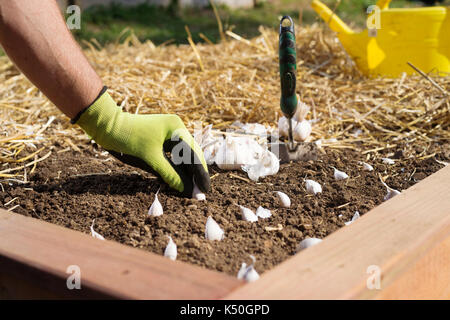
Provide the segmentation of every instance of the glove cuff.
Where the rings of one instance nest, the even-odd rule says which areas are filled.
[[[107,150],[111,150],[119,152],[125,152],[128,139],[130,135],[131,127],[129,124],[129,114],[122,112],[122,109],[117,105],[113,99],[105,89],[101,95],[87,108],[83,110],[76,123],[93,139],[100,145]]]
[[[107,90],[108,89],[107,86],[103,86],[102,90],[100,92],[96,98],[94,100],[92,104],[88,106],[83,109],[72,119],[70,121],[71,124],[76,124],[76,122],[80,119],[81,115],[99,99]]]

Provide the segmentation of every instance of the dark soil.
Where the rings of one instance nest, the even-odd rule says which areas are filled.
[[[212,189],[205,202],[180,197],[157,178],[147,173],[120,163],[90,145],[82,146],[82,152],[69,151],[63,152],[56,147],[50,158],[38,165],[36,172],[29,177],[30,181],[27,185],[1,182],[6,192],[0,191],[0,207],[7,209],[20,205],[12,211],[90,234],[91,220],[96,219],[94,229],[106,238],[162,255],[170,234],[178,247],[178,260],[225,272],[235,276],[244,260],[248,263],[250,253],[256,257],[256,270],[261,273],[273,267],[294,254],[298,243],[306,237],[323,238],[341,227],[358,211],[363,214],[381,203],[387,191],[379,179],[379,174],[387,178],[386,182],[392,188],[404,190],[443,167],[432,158],[417,161],[415,151],[407,155],[392,149],[384,155],[399,159],[394,165],[385,165],[379,158],[367,160],[366,155],[348,149],[342,150],[325,149],[326,154],[321,154],[317,161],[282,165],[277,175],[264,178],[257,183],[246,181],[246,173],[238,171],[223,171],[214,166],[209,168],[212,179]],[[255,223],[243,221],[237,204],[256,210],[259,205],[272,210],[272,217]],[[207,241],[204,237],[206,218],[211,215],[225,231],[224,241]],[[161,187],[159,197],[165,212],[161,217],[149,217],[147,213],[156,192]],[[315,180],[323,186],[323,193],[316,196],[307,194],[304,185],[304,177]],[[272,191],[284,191],[292,200],[291,208],[286,209],[279,206],[277,199]],[[437,159],[449,162],[450,154],[448,145],[434,147]],[[349,174],[349,179],[335,182],[331,165]],[[360,160],[373,164],[375,170],[371,172],[362,171]],[[265,227],[276,227],[282,224],[283,230],[267,231]],[[418,147],[417,154],[424,151]],[[17,197],[11,204],[4,205]]]

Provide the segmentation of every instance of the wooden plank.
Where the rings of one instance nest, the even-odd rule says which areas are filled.
[[[337,231],[326,238],[323,242],[300,253],[289,259],[274,269],[266,273],[257,281],[233,291],[224,299],[357,299],[374,298],[404,299],[411,298],[446,299],[450,298],[450,165],[435,173],[399,195],[375,208],[352,224]],[[367,272],[370,265],[379,267],[381,278],[380,289],[368,289],[367,284],[374,275]]]
[[[233,277],[178,261],[172,261],[164,257],[117,243],[113,241],[102,241],[85,234],[35,219],[0,210],[0,297],[5,298],[115,298],[138,299],[219,299],[243,283]],[[66,284],[67,278],[71,275],[65,272],[70,265],[79,266],[81,273],[81,290],[69,290]]]

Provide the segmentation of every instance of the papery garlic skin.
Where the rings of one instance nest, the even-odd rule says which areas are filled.
[[[315,194],[320,193],[322,192],[322,188],[320,184],[315,181],[307,179],[306,178],[305,183],[307,192],[311,194]]]
[[[271,211],[268,209],[262,208],[264,207],[259,206],[256,211],[256,216],[260,218],[265,219],[271,217]]]
[[[224,232],[211,216],[209,216],[206,223],[205,230],[205,237],[207,240],[218,241],[223,240],[224,236]]]
[[[252,210],[242,206],[239,206],[241,211],[241,215],[243,219],[244,220],[250,222],[254,222],[258,221],[258,217],[257,216]]]
[[[304,121],[310,109],[310,107],[306,104],[300,101],[300,99],[298,99],[298,103],[296,113],[295,113],[293,118],[298,122]]]
[[[351,224],[355,221],[360,218],[360,215],[358,211],[356,211],[351,220],[347,222],[345,222],[345,225],[349,225]]]
[[[155,198],[150,208],[149,207],[148,215],[155,216],[153,217],[161,216],[163,213],[163,209],[161,204],[159,200],[157,195],[158,195],[159,190],[158,190],[155,195]]]
[[[290,208],[291,204],[291,201],[287,194],[284,193],[280,191],[276,191],[275,193],[277,194],[279,200],[282,207],[286,208]]]
[[[293,136],[294,140],[303,142],[307,140],[310,136],[312,131],[312,128],[310,122],[306,120],[297,123],[297,124],[293,130]]]
[[[169,240],[164,252],[164,256],[167,257],[172,260],[176,260],[177,254],[177,247],[176,245],[170,236],[168,236]]]
[[[300,251],[315,245],[321,242],[322,240],[323,239],[313,238],[308,238],[303,240],[302,240],[297,247],[296,252],[300,252]]]
[[[95,222],[95,220],[94,218],[92,224],[90,228],[91,232],[91,236],[97,239],[101,240],[105,240],[105,238],[101,235],[95,231],[93,227]]]
[[[348,178],[348,175],[346,173],[335,168],[333,168],[334,170],[334,178],[337,180],[343,180]]]

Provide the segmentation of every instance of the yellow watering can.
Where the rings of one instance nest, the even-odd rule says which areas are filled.
[[[382,76],[397,77],[403,72],[411,75],[415,71],[407,65],[408,61],[425,72],[434,72],[442,76],[450,75],[450,8],[438,7],[388,9],[390,0],[379,0],[377,6],[380,10],[375,7],[368,19],[368,23],[377,28],[374,35],[369,36],[369,29],[356,33],[351,29],[325,5],[318,0],[313,0],[311,4],[313,8],[330,27],[334,31],[338,33],[338,38],[348,53],[353,59],[362,73],[370,77]]]

